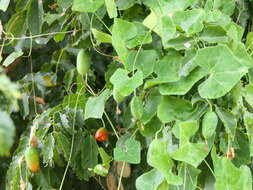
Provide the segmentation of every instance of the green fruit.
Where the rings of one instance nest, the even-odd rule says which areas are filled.
[[[77,70],[80,75],[84,75],[89,71],[90,65],[90,57],[83,49],[81,50],[80,50],[77,56]]]
[[[97,164],[99,165],[96,165],[93,171],[95,172],[93,173],[95,173],[102,176],[106,176],[108,173],[109,167],[104,166],[101,164]]]
[[[35,172],[39,170],[40,169],[39,156],[38,149],[35,147],[30,146],[30,147],[27,148],[25,154],[25,158],[27,166],[32,172]]]

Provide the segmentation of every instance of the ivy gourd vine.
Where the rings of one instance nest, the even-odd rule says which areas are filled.
[[[167,190],[252,190],[253,122],[253,35],[252,27],[253,0],[43,0],[0,0],[0,189],[9,190],[39,189],[46,190],[52,189]]]

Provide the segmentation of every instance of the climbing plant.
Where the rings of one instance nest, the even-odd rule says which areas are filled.
[[[37,189],[55,189],[162,190],[252,190],[253,122],[253,63],[252,0],[16,0],[0,0],[0,167],[0,189],[12,190]]]

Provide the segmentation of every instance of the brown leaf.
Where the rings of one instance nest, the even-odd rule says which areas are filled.
[[[107,176],[106,182],[107,180],[107,186],[109,190],[117,190],[117,181],[115,177],[112,173],[109,173]]]
[[[36,103],[44,105],[45,104],[46,104],[45,100],[42,98],[40,97],[36,97],[34,98]],[[33,97],[30,97],[30,100],[33,100]]]
[[[55,3],[51,5],[49,5],[47,6],[51,9],[55,9],[59,6]]]
[[[35,97],[35,101],[39,104],[44,104],[42,105],[46,104],[45,100],[43,98],[39,97]]]
[[[230,160],[234,159],[235,155],[234,148],[232,147],[228,149],[226,155],[226,157]]]
[[[112,173],[109,173],[107,176],[106,182],[107,180],[107,186],[108,190],[117,190],[117,184],[118,186],[117,179]],[[123,184],[121,182],[120,186],[120,190],[124,190]]]
[[[7,67],[5,67],[5,71],[6,73],[10,72],[15,69],[18,64],[21,63],[22,59],[23,58],[17,58],[16,60]]]
[[[127,178],[130,176],[131,172],[131,168],[129,163],[125,163],[124,170],[123,169],[122,177]],[[117,162],[116,165],[116,172],[118,176],[120,176],[123,165],[123,162]]]
[[[33,136],[30,140],[29,145],[33,147],[38,147],[38,138],[35,136]]]

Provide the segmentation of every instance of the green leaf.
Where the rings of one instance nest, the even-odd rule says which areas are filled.
[[[199,166],[199,165],[205,158],[208,154],[209,153],[208,146],[204,143],[187,143],[182,146],[176,151],[171,155],[173,159],[180,161],[185,162],[195,167],[195,168]]]
[[[158,58],[158,55],[156,51],[154,50],[144,50],[140,51],[131,51],[128,53],[126,61],[125,66],[128,71],[133,71],[137,68],[138,70],[142,71],[143,75],[144,79],[145,78],[151,74],[153,72],[154,66]]]
[[[111,91],[108,89],[107,89],[101,93],[98,97],[90,97],[87,102],[85,108],[85,113],[84,118],[85,120],[89,118],[102,118],[104,112],[105,106],[105,104],[108,99],[111,95]]]
[[[129,1],[121,0],[116,0],[117,8],[118,6],[119,10],[123,10],[128,9],[133,6],[136,2],[136,0],[127,0]]]
[[[221,26],[215,25],[207,25],[204,29],[200,34],[199,39],[209,43],[215,43],[228,42],[228,38],[226,34],[226,32]]]
[[[56,141],[57,145],[59,148],[63,153],[63,155],[66,161],[68,160],[70,152],[70,148],[71,142],[69,138],[67,136],[60,132],[55,132],[54,135],[54,137]]]
[[[97,165],[98,159],[98,147],[94,137],[90,135],[89,135],[85,137],[81,146],[81,164],[83,169],[93,168]]]
[[[201,170],[197,169],[190,165],[183,163],[182,163],[179,168],[179,176],[181,176],[183,180],[183,185],[182,185],[176,188],[187,190],[195,190],[197,186],[198,182],[198,177],[201,172]]]
[[[114,0],[105,0],[105,3],[108,14],[110,18],[114,18],[117,17],[117,8]]]
[[[94,28],[91,29],[93,35],[97,42],[102,43],[112,43],[111,35],[108,34],[98,30]]]
[[[198,122],[195,120],[191,121],[189,121],[181,122],[179,124],[180,132],[179,136],[180,142],[180,147],[189,142],[190,138],[196,133],[199,127]]]
[[[66,106],[73,108],[75,108],[76,104],[78,109],[79,108],[83,110],[85,110],[85,109],[87,98],[85,94],[70,94],[66,96],[65,95],[63,102],[63,104],[61,105]]]
[[[253,85],[251,84],[245,86],[245,91],[244,96],[246,100],[251,107],[253,107]]]
[[[144,25],[158,34],[162,39],[163,46],[164,45],[169,41],[167,40],[169,40],[175,37],[176,31],[176,27],[170,16],[160,15],[153,11],[151,11],[151,13],[147,16],[143,22]]]
[[[180,78],[181,79],[175,82],[170,82],[166,84],[161,85],[159,89],[161,94],[164,95],[185,95],[193,86],[193,85],[207,74],[207,72],[205,69],[198,67],[197,68],[193,70],[190,74],[185,77],[184,76]]]
[[[71,90],[71,86],[75,79],[76,73],[76,69],[74,68],[75,69],[71,69],[69,70],[65,73],[63,81],[65,85],[65,87],[67,91]]]
[[[43,143],[42,151],[43,159],[43,163],[47,165],[52,166],[53,164],[54,148],[55,144],[55,140],[51,132],[46,138],[45,140],[44,138],[42,145]]]
[[[207,98],[211,99],[218,98],[223,96],[231,90],[238,82],[245,73],[247,73],[247,67],[241,64],[235,57],[232,53],[227,46],[221,45],[216,46],[204,48],[199,50],[195,58],[195,62],[204,69],[210,74],[207,80],[198,86],[198,90],[202,98]]]
[[[152,41],[152,37],[151,33],[148,29],[148,28],[143,25],[142,23],[138,22],[134,22],[135,26],[136,27],[138,32],[136,36],[133,38],[127,41],[126,40],[126,45],[128,49],[131,49],[139,45],[143,46],[145,44],[151,43]]]
[[[197,49],[193,49],[189,47],[190,48],[185,50],[185,55],[182,62],[183,62],[183,64],[181,68],[180,67],[179,76],[181,77],[185,77],[189,75],[194,69],[198,68],[195,62],[193,62],[194,59],[196,55],[197,51]]]
[[[168,184],[178,185],[182,184],[182,179],[172,173],[172,169],[174,164],[173,162],[170,158],[169,153],[165,150],[168,150],[168,142],[164,140],[158,139],[154,139],[149,146],[147,157],[147,161],[150,166],[154,167],[160,171],[164,176],[166,179]]]
[[[49,175],[48,176],[48,171],[41,171],[37,173],[38,174],[34,176],[34,181],[35,179],[37,186],[38,184],[38,188],[43,189],[51,189],[53,188],[50,183],[50,177],[54,177]],[[29,182],[30,186],[30,188],[29,187],[28,185],[27,189],[33,189],[32,188],[32,186]]]
[[[173,12],[179,10],[184,10],[186,8],[195,4],[197,0],[179,0],[181,1],[175,0],[169,0],[171,1],[165,0],[156,1],[150,0],[142,0],[144,4],[154,9],[158,9],[158,10],[163,12],[163,14],[167,14],[169,12]]]
[[[142,135],[146,137],[154,137],[156,133],[160,128],[161,130],[162,124],[162,123],[157,117],[153,117],[148,123],[145,123],[145,125],[142,123],[138,123],[139,125],[140,130],[139,130]]]
[[[115,148],[114,149],[114,160],[117,161],[124,161],[129,163],[136,164],[140,163],[140,156],[141,147],[140,142],[130,138],[125,141],[126,142],[121,143],[117,143]]]
[[[91,162],[94,161],[94,166],[92,163],[92,168],[97,164],[96,159],[96,157],[93,158],[94,151],[95,152],[97,152],[96,141],[94,145],[93,144],[94,136],[93,139],[89,139],[89,134],[87,137],[86,135],[82,130],[78,130],[75,135],[73,146],[73,150],[72,153],[71,162],[70,164],[74,171],[74,172],[79,179],[84,180],[88,180],[90,176],[92,176],[93,173],[87,168]],[[87,153],[87,160],[83,159],[83,154]],[[91,159],[91,156],[93,160],[91,161],[88,159]],[[83,167],[85,164],[85,168]],[[83,150],[86,149],[88,150]]]
[[[179,74],[179,69],[181,68],[182,62],[183,57],[178,53],[172,53],[171,55],[167,55],[161,59],[158,63],[155,64],[155,68],[154,71],[157,75],[157,78],[149,80],[145,83],[145,88],[149,88],[155,85],[157,85],[165,83],[177,81],[180,79]]]
[[[43,14],[44,14],[42,1],[35,0],[31,0],[30,6],[29,6],[27,14],[27,24],[30,31],[32,35],[37,34],[39,34],[41,31],[42,24],[43,22]]]
[[[104,0],[74,0],[72,8],[73,11],[84,12],[95,12],[104,4]]]
[[[0,0],[0,11],[1,9],[4,13],[6,11],[9,5],[10,1],[11,0]]]
[[[11,16],[11,17],[8,21],[6,28],[7,28],[7,32],[10,33],[16,37],[20,37],[25,31],[27,27],[26,22],[26,18],[27,14],[26,11],[22,11],[20,12],[19,12]]]
[[[9,156],[10,152],[10,150],[14,142],[15,131],[15,127],[13,122],[10,116],[5,112],[0,111],[0,121],[1,119],[0,128],[0,156]]]
[[[225,127],[226,132],[229,136],[233,138],[235,135],[236,130],[237,126],[237,121],[235,117],[232,113],[225,110],[221,108],[217,107],[216,108],[216,112],[221,120]]]
[[[244,123],[246,127],[248,136],[250,137],[252,136],[253,138],[253,114],[247,111],[244,113]]]
[[[135,119],[140,120],[143,114],[143,109],[144,111],[142,100],[141,101],[140,97],[138,97],[134,96],[131,101],[130,104],[131,111],[132,115]]]
[[[53,38],[56,43],[58,43],[64,40],[64,39],[66,35],[67,34],[63,32],[66,32],[69,26],[68,25],[66,26],[62,29],[62,33],[57,33],[56,36],[55,34]]]
[[[202,31],[203,27],[204,27],[203,22],[205,18],[205,14],[204,10],[200,9],[191,9],[193,10],[179,11],[173,13],[172,19],[177,26],[185,32],[186,32],[187,36],[189,36],[199,32]]]
[[[67,9],[72,5],[73,1],[74,0],[57,0],[57,5],[59,6],[63,9]]]
[[[253,50],[253,32],[249,32],[247,35],[246,40],[246,45],[245,43],[246,48],[251,50],[252,52]]]
[[[137,71],[132,77],[128,77],[128,72],[125,70],[120,68],[116,70],[112,76],[111,75],[110,82],[114,85],[113,88],[113,93],[114,99],[118,102],[122,101],[124,98],[125,97],[129,95],[138,87],[143,84],[143,75],[141,71]]]
[[[145,104],[143,113],[141,121],[145,124],[149,122],[155,115],[157,112],[157,108],[162,98],[162,97],[156,89],[152,89],[154,90],[151,90],[150,94],[146,100],[146,104]]]
[[[192,104],[189,101],[175,97],[171,96],[164,96],[161,101],[158,107],[158,114],[157,112],[158,117],[163,123],[167,123],[176,120],[181,120],[183,121],[188,120],[193,110]]]
[[[99,147],[98,149],[100,156],[102,160],[102,162],[105,166],[106,165],[110,163],[112,159],[111,156],[108,155],[102,147]]]
[[[156,190],[161,183],[163,182],[164,178],[162,174],[158,170],[154,169],[152,169],[152,170],[143,174],[136,179],[136,189],[139,190]]]
[[[253,60],[249,53],[248,52],[248,51],[243,43],[239,42],[238,43],[237,41],[236,46],[232,47],[231,49],[236,57],[241,63],[249,68],[252,68],[253,66]]]
[[[121,60],[125,63],[127,57],[128,51],[126,47],[126,41],[127,41],[133,38],[137,35],[137,29],[135,25],[135,24],[132,23],[121,19],[115,18],[114,21],[114,23],[112,31],[112,44]],[[126,32],[127,30],[127,34]]]
[[[167,49],[173,48],[177,50],[183,50],[188,49],[196,44],[196,43],[193,38],[184,36],[185,35],[181,35],[177,36],[177,37],[167,41],[165,45],[164,43],[164,48]]]
[[[213,148],[211,156],[212,156],[213,163],[215,176],[216,180],[215,185],[215,189],[219,190],[230,189],[252,189],[252,178],[250,170],[246,165],[242,165],[240,168],[236,168],[232,163],[232,162],[225,157],[218,157],[216,153],[216,149],[214,148]]]
[[[236,1],[234,0],[227,1],[223,0],[217,0],[219,1],[214,1],[214,9],[218,9],[222,11],[221,12],[228,15],[232,15],[234,12],[235,7],[236,5],[235,6]]]
[[[2,65],[6,67],[7,67],[15,61],[15,59],[16,59],[21,56],[23,55],[23,54],[22,50],[17,51],[19,52],[13,52],[9,55],[8,56],[4,61]]]
[[[249,139],[250,153],[251,157],[253,154],[253,114],[249,112],[246,111],[244,114],[243,121],[244,119],[244,124],[246,127],[248,139]]]
[[[251,160],[250,151],[251,145],[249,140],[247,134],[244,133],[244,131],[238,131],[236,132],[235,141],[235,155],[236,155],[234,159],[233,158],[233,163],[238,167],[245,164],[246,165],[250,164]]]
[[[210,112],[212,111],[208,112],[204,115],[202,123],[202,133],[205,139],[207,139],[211,137],[215,132],[218,122],[218,118],[215,112]]]

